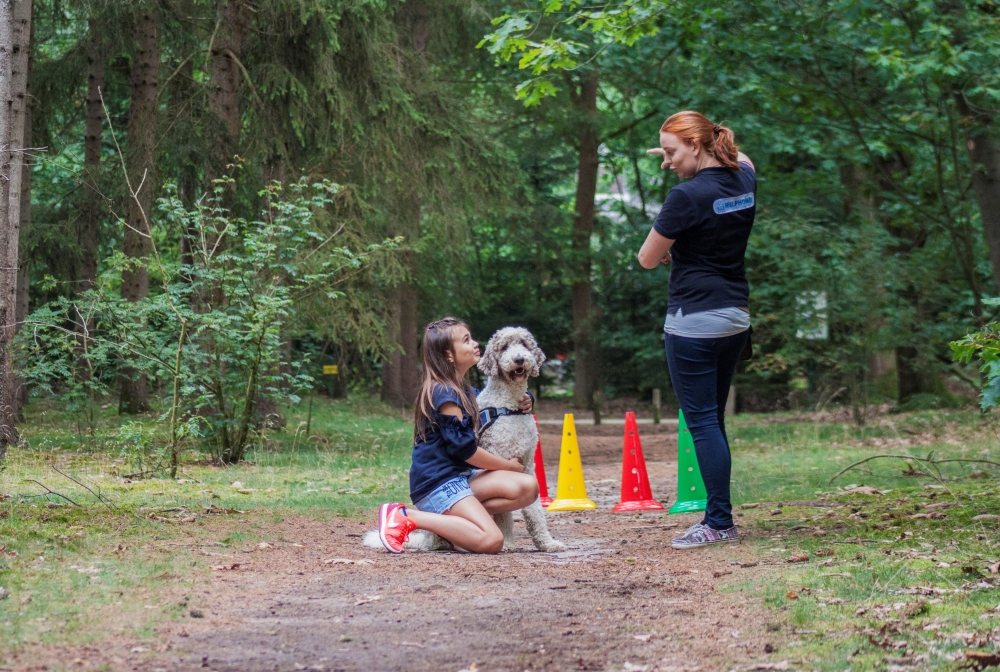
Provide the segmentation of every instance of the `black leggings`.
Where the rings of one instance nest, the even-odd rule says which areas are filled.
[[[670,378],[694,442],[697,459],[707,493],[707,505],[703,523],[714,529],[725,529],[733,526],[732,509],[730,500],[731,454],[725,430],[724,413],[729,390],[734,373],[748,336],[748,330],[731,336],[716,338],[689,338],[665,333],[665,348]]]

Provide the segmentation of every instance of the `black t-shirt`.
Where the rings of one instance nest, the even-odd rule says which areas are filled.
[[[413,449],[410,475],[411,501],[416,502],[447,481],[473,469],[465,460],[473,456],[478,448],[478,444],[473,417],[466,415],[461,419],[440,412],[441,407],[450,401],[462,408],[458,393],[454,388],[435,383],[432,391],[431,398],[433,408],[431,422],[426,429],[424,440],[417,438]],[[475,388],[470,388],[473,400],[476,394]]]
[[[702,169],[690,180],[676,186],[671,190],[654,223],[654,229],[663,236],[676,241],[671,249],[672,262],[669,283],[669,312],[673,313],[679,308],[686,314],[715,309],[748,306],[749,288],[744,269],[744,257],[756,210],[756,181],[754,172],[746,163],[741,163],[738,172],[722,166]]]

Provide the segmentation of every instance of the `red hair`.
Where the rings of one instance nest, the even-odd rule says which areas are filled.
[[[733,170],[738,170],[738,147],[734,141],[735,136],[732,130],[723,126],[715,124],[702,114],[695,111],[684,111],[673,114],[661,126],[660,132],[673,134],[689,145],[693,145],[697,141],[704,149],[724,166]]]

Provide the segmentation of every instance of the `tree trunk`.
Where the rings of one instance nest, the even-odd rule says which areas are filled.
[[[26,80],[25,87],[26,99],[24,111],[24,125],[22,147],[27,149],[32,147],[32,108],[34,32],[34,23],[32,19],[32,1],[22,3],[22,8],[26,13],[30,26],[27,33],[29,37],[26,53]],[[26,253],[19,249],[19,260],[17,282],[16,333],[28,318],[29,312],[29,296],[30,276]],[[27,153],[22,155],[20,195],[19,202],[20,236],[24,235],[31,223],[31,176],[32,164]],[[19,422],[24,422],[23,407],[27,402],[29,389],[24,379],[20,376],[15,376],[15,416]]]
[[[382,365],[382,399],[395,406],[413,405],[420,385],[420,374],[418,352],[419,331],[418,292],[417,287],[412,281],[396,286],[391,296],[393,318],[390,327],[390,338],[399,347]],[[399,199],[399,215],[394,218],[395,225],[390,228],[390,236],[403,236],[409,244],[419,239],[421,208],[421,203],[415,192],[411,190],[410,194]],[[417,268],[417,260],[411,252],[404,257],[405,265],[415,272]]]
[[[1000,291],[1000,145],[995,137],[990,124],[980,123],[968,125],[966,130],[967,146],[972,167],[972,181],[976,199],[980,212],[984,236],[989,252],[994,281]]]
[[[412,284],[404,284],[395,289],[392,297],[394,318],[390,328],[392,339],[402,350],[394,352],[383,364],[382,373],[382,399],[395,406],[413,405],[421,382],[418,355],[418,298],[417,287]]]
[[[212,43],[210,83],[208,93],[208,113],[206,117],[206,164],[205,175],[206,191],[213,189],[212,181],[232,172],[231,167],[239,150],[241,119],[239,100],[241,77],[240,64],[244,45],[250,25],[250,17],[244,0],[217,0],[217,10],[218,28]],[[234,191],[228,187],[224,193],[227,207],[231,207]]]
[[[85,111],[84,166],[84,197],[81,209],[78,239],[81,253],[78,274],[78,291],[82,293],[96,286],[102,201],[100,189],[100,178],[103,118],[104,114],[100,96],[104,88],[104,74],[105,56],[103,46],[103,37],[98,21],[91,19],[89,23],[88,54],[88,85]]]
[[[16,444],[20,439],[14,424],[17,407],[14,373],[12,341],[17,328],[17,290],[21,187],[25,112],[27,101],[27,71],[30,48],[31,0],[0,0],[0,459],[4,458],[8,446]]]
[[[591,266],[591,239],[594,223],[596,190],[599,165],[597,126],[597,102],[598,80],[597,73],[592,71],[585,74],[579,93],[575,101],[580,120],[579,135],[578,181],[576,193],[574,227],[572,244],[576,266],[572,294],[574,356],[574,405],[579,408],[588,408],[592,405],[593,393],[598,385],[599,371],[596,345],[592,295]]]
[[[150,249],[149,213],[152,207],[155,163],[155,146],[157,123],[157,104],[160,52],[158,28],[153,5],[139,7],[135,14],[135,45],[131,74],[131,99],[128,123],[128,142],[127,167],[132,188],[137,193],[128,200],[126,226],[123,235],[123,252],[130,262],[122,273],[122,297],[131,302],[139,301],[148,295],[148,272],[146,266]],[[121,378],[119,409],[121,413],[134,414],[149,410],[146,376],[142,372],[126,367]]]

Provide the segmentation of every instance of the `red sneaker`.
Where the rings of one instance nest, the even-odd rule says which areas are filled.
[[[387,550],[393,553],[403,553],[403,544],[408,540],[410,532],[416,529],[416,524],[406,514],[405,504],[399,503],[387,503],[381,505],[379,511],[379,536],[382,543]]]

